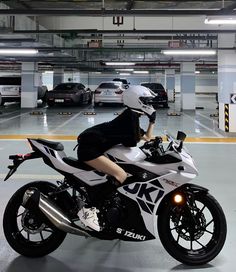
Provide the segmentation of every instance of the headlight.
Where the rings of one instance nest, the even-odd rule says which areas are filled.
[[[174,203],[179,204],[183,204],[185,202],[184,199],[184,197],[180,194],[178,193],[174,195],[173,199]]]

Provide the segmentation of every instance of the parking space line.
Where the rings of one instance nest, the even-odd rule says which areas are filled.
[[[64,122],[60,125],[54,129],[49,132],[53,133],[59,129],[65,126],[80,115],[81,115],[82,111],[80,111],[80,112],[76,114],[76,115],[70,118],[68,118],[70,119]]]
[[[23,116],[27,114],[29,114],[29,110],[28,112],[14,116],[0,121],[0,123],[8,122],[9,121],[16,118]]]
[[[72,117],[68,120],[63,123],[59,126],[49,132],[53,133],[59,129],[65,126],[80,115],[81,115],[82,111],[81,110],[80,112],[76,114],[76,115]],[[86,110],[88,110],[90,108],[90,104],[89,106],[83,109],[83,111]]]
[[[198,125],[207,130],[208,131],[209,131],[215,135],[215,136],[220,137],[225,137],[223,136],[219,133],[208,127],[204,125],[199,121],[195,120],[195,118],[193,118],[185,113],[182,114],[187,117],[193,121]]]
[[[217,121],[209,117],[208,117],[201,113],[195,113],[198,115],[208,120],[213,122],[217,122]]]
[[[6,113],[4,112],[3,111],[1,117],[3,117],[13,114],[17,112],[17,113],[21,110],[15,110],[17,111],[7,112]]]

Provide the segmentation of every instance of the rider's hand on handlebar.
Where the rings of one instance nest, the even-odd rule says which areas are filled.
[[[152,115],[146,114],[148,116],[149,120],[149,122],[154,124],[156,119],[156,111],[151,114]]]

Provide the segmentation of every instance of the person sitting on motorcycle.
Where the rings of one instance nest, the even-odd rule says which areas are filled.
[[[127,107],[121,114],[111,121],[102,123],[89,128],[82,132],[78,137],[78,150],[77,148],[78,159],[95,169],[108,175],[108,181],[114,189],[123,184],[127,177],[127,173],[122,168],[105,156],[103,154],[112,147],[119,144],[122,144],[127,147],[134,147],[142,139],[146,141],[150,140],[152,137],[153,130],[156,117],[156,112],[151,104],[151,100],[156,96],[147,88],[142,86],[132,86],[124,91],[123,98],[124,105]],[[78,216],[83,224],[97,231],[101,230],[98,220],[97,213],[99,212],[95,207],[89,208],[84,207],[78,212]],[[146,132],[140,128],[139,122],[139,118],[143,113],[149,118],[149,124]]]

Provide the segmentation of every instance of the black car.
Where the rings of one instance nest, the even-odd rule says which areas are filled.
[[[86,104],[91,104],[93,95],[91,90],[80,83],[61,83],[56,86],[53,90],[48,92],[47,95],[47,102],[48,106],[52,106],[55,104],[79,104],[77,105]]]
[[[158,83],[141,83],[141,86],[147,87],[148,88],[153,92],[157,95],[156,96],[153,100],[153,107],[156,108],[159,106],[157,105],[163,105],[164,108],[168,108],[168,96],[166,91],[162,84]]]

